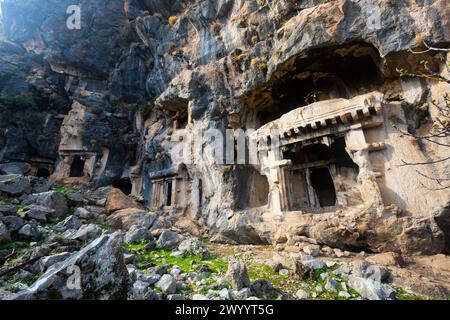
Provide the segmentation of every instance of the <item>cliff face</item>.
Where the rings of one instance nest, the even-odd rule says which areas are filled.
[[[421,73],[420,61],[427,60],[435,73],[448,77],[448,71],[434,51],[416,55],[407,50],[422,47],[422,41],[442,48],[450,42],[450,14],[446,1],[354,1],[222,0],[160,1],[130,0],[94,1],[80,0],[81,29],[68,30],[66,11],[73,1],[6,0],[3,4],[3,39],[0,43],[0,161],[30,162],[35,170],[45,168],[55,182],[98,187],[113,184],[146,202],[150,208],[173,219],[179,227],[208,233],[217,241],[241,243],[263,243],[276,241],[279,232],[312,236],[325,243],[347,248],[367,247],[375,251],[392,250],[438,252],[444,248],[448,212],[440,209],[448,200],[448,189],[442,189],[427,177],[446,173],[448,162],[421,167],[420,174],[410,167],[401,166],[404,160],[418,163],[446,157],[446,147],[425,141],[417,141],[406,133],[421,135],[429,133],[440,112],[432,102],[443,103],[449,84],[412,77],[400,77],[398,69]],[[217,148],[209,147],[210,135],[200,135],[186,145],[200,145],[199,151],[179,155],[177,147],[179,128],[193,135],[212,129],[224,134],[227,129],[258,130],[256,136],[262,138],[265,128],[280,129],[282,158],[273,159],[270,151],[259,148],[259,161],[249,164],[217,161]],[[309,111],[313,120],[306,121],[300,108]],[[381,221],[390,221],[384,229],[375,226]],[[438,227],[432,214],[443,216]]]

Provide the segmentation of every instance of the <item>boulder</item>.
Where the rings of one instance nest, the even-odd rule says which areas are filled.
[[[18,231],[17,236],[18,240],[23,241],[32,241],[36,240],[38,236],[38,232],[37,231],[34,227],[29,224],[25,224],[25,225],[21,227]]]
[[[48,191],[50,192],[39,193],[28,196],[25,202],[29,204],[34,204],[44,206],[54,210],[53,214],[47,216],[47,219],[51,221],[55,221],[67,213],[68,208],[67,201],[65,197],[62,193],[55,191]]]
[[[39,262],[39,267],[42,273],[43,272],[44,272],[50,267],[56,263],[63,261],[70,257],[71,254],[67,252],[63,252],[63,253],[56,254],[51,256],[47,256],[40,259]]]
[[[366,279],[370,279],[379,282],[384,282],[390,279],[390,275],[389,271],[385,268],[374,265],[366,261],[358,261],[354,263],[352,274],[354,276]]]
[[[55,296],[62,299],[106,299],[119,298],[126,299],[128,288],[129,275],[123,260],[122,239],[120,233],[117,232],[112,234],[105,234],[96,239],[85,247],[80,251],[74,254],[67,259],[52,266],[29,288],[9,297],[9,300],[21,300],[48,299]]]
[[[156,243],[156,247],[160,249],[165,249],[169,250],[173,249],[177,247],[181,240],[181,237],[176,233],[169,230],[164,230],[161,234]]]
[[[333,292],[338,292],[339,288],[339,282],[336,281],[336,280],[328,278],[324,287],[325,289],[325,290]]]
[[[136,208],[130,208],[117,211],[110,215],[106,220],[106,224],[110,227],[114,229],[120,229],[126,231],[130,230],[132,226],[137,225],[146,228],[150,228],[156,219],[156,215]]]
[[[310,298],[310,297],[309,293],[301,289],[296,292],[296,296],[298,299],[305,300]]]
[[[138,242],[142,240],[151,240],[152,238],[148,229],[144,227],[138,226],[140,225],[135,225],[126,233],[125,238],[125,242],[128,243],[134,243]]]
[[[17,233],[24,224],[25,224],[24,219],[18,216],[7,216],[2,218],[3,223],[6,225],[11,234]]]
[[[178,251],[182,252],[184,256],[185,255],[189,255],[206,257],[210,255],[208,251],[198,239],[192,238],[193,239],[189,239],[182,241],[178,247]]]
[[[138,280],[134,282],[131,290],[131,298],[134,300],[158,300],[159,296],[151,289],[149,284],[145,282]]]
[[[25,220],[34,220],[38,222],[43,223],[47,222],[47,217],[53,217],[55,214],[55,210],[44,206],[38,205],[30,205],[24,209],[24,216]]]
[[[7,243],[11,241],[11,236],[9,231],[4,223],[0,221],[0,244]]]
[[[88,200],[85,199],[82,194],[77,192],[73,192],[68,194],[67,197],[68,202],[71,207],[80,207],[88,204]]]
[[[0,205],[0,214],[2,214],[4,216],[12,216],[16,215],[20,207],[15,205]]]
[[[113,189],[109,194],[106,203],[106,209],[108,214],[124,209],[133,208],[138,207],[136,203],[129,197],[124,194],[121,190],[117,189]]]
[[[83,224],[84,220],[75,215],[71,215],[64,220],[60,222],[51,229],[57,232],[64,232],[70,229],[75,230],[76,230],[80,229]]]
[[[85,225],[81,226],[79,230],[72,236],[70,238],[74,240],[78,240],[83,241],[85,242],[90,241],[98,237],[103,233],[103,229],[97,225],[93,224],[87,224],[89,225]]]
[[[391,300],[395,299],[395,290],[390,286],[371,279],[366,279],[359,277],[353,276],[349,276],[348,281],[349,285],[362,297],[369,300]]]
[[[12,175],[10,174],[24,175],[29,172],[31,168],[30,164],[26,163],[18,162],[8,162],[10,163],[6,163],[0,164],[0,174],[3,175]]]
[[[242,261],[237,260],[233,260],[229,262],[228,269],[226,274],[226,278],[230,280],[232,288],[239,291],[250,286],[250,280],[248,274],[247,269],[245,265]]]
[[[155,285],[155,287],[160,289],[163,292],[167,294],[174,294],[176,291],[177,287],[176,280],[170,275],[166,274],[161,277],[161,278]]]
[[[260,297],[268,297],[273,295],[274,291],[273,284],[268,281],[264,279],[259,279],[250,284],[250,288],[253,295]]]
[[[11,196],[18,196],[32,192],[31,191],[31,185],[28,179],[21,175],[16,175],[8,175],[0,176],[0,193],[5,193]]]

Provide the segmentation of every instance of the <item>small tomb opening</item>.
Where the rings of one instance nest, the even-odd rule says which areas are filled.
[[[84,157],[80,156],[75,156],[73,159],[70,170],[70,177],[85,177],[84,170],[86,160]]]
[[[113,187],[121,190],[124,194],[129,195],[132,193],[132,184],[131,180],[127,178],[122,178],[124,179],[119,179],[114,181],[113,183]]]

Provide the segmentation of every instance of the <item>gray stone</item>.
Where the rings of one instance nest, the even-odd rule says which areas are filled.
[[[212,300],[208,297],[200,294],[195,294],[192,296],[192,300],[197,301],[205,301]]]
[[[250,286],[250,280],[248,276],[247,269],[245,265],[242,261],[237,260],[233,260],[229,262],[226,277],[230,280],[232,288],[239,291],[242,289]]]
[[[280,271],[279,269],[279,274],[283,276],[289,276],[290,272],[289,274],[289,270],[285,269],[281,269]]]
[[[218,292],[219,296],[222,300],[228,300],[232,299],[230,297],[230,293],[228,289],[226,288],[224,288]]]
[[[63,253],[58,254],[41,258],[39,262],[39,267],[42,273],[43,272],[47,270],[47,269],[56,263],[63,261],[70,257],[71,254],[67,252],[63,252]]]
[[[22,300],[49,299],[49,295],[57,293],[64,299],[109,299],[112,297],[125,299],[128,288],[129,275],[123,260],[122,241],[120,233],[118,232],[112,234],[104,234],[64,261],[55,264],[48,269],[31,287],[7,298],[10,300]],[[82,274],[81,287],[77,286],[77,281],[76,274]],[[70,289],[67,286],[69,282],[73,285]]]
[[[68,217],[53,227],[52,229],[57,232],[64,232],[69,229],[78,230],[83,224],[84,220],[83,220],[77,216],[73,215]]]
[[[31,241],[35,240],[38,234],[35,228],[29,224],[25,224],[27,225],[22,226],[18,232],[18,239],[24,241]]]
[[[339,289],[339,282],[336,281],[336,280],[328,278],[325,285],[325,290],[333,292],[337,292]]]
[[[307,299],[311,298],[310,297],[309,293],[306,292],[306,291],[299,289],[296,293],[296,297],[302,300]]]
[[[382,282],[389,280],[390,276],[389,271],[385,268],[374,265],[366,261],[356,261],[352,271],[352,275],[366,279],[370,279],[375,281]]]
[[[281,265],[283,264],[277,261],[270,261],[266,264],[275,272],[278,273],[280,270],[285,269],[283,265]]]
[[[265,297],[270,296],[274,293],[274,289],[272,283],[264,279],[259,279],[250,284],[250,288],[253,295],[260,297]]]
[[[178,247],[178,250],[184,254],[185,255],[190,255],[207,257],[209,254],[208,250],[204,247],[204,246],[198,239],[192,238],[193,239],[189,239],[182,241]]]
[[[104,230],[100,227],[94,224],[89,224],[87,225],[83,225],[72,237],[71,235],[71,239],[76,240],[87,241],[91,241],[91,240],[96,238],[102,234]]]
[[[11,196],[19,196],[23,194],[30,193],[31,191],[31,185],[28,179],[21,175],[17,175],[13,174],[9,175],[0,176],[0,191],[7,194]]]
[[[149,284],[146,282],[142,282],[144,281],[137,280],[133,285],[131,291],[132,295],[132,299],[137,300],[158,300],[158,295],[151,289]]]
[[[169,294],[173,294],[176,292],[177,286],[175,279],[170,275],[166,274],[161,277],[161,279],[155,284],[155,288],[156,287],[163,291],[164,293]]]
[[[351,298],[351,296],[348,292],[344,291],[340,291],[338,294],[339,297],[342,297],[347,299]]]
[[[243,288],[242,290],[236,291],[235,296],[239,299],[246,299],[250,297],[252,293],[250,289],[251,288]]]
[[[151,240],[152,238],[148,229],[144,227],[140,227],[139,225],[135,225],[126,233],[125,238],[125,242],[128,243],[135,243],[144,240]]]
[[[4,216],[9,216],[16,215],[20,207],[15,205],[0,205],[0,214],[2,214]]]
[[[161,278],[161,276],[157,274],[146,274],[142,273],[143,274],[139,274],[137,277],[138,280],[148,283],[150,285],[152,285],[158,282]]]
[[[80,207],[84,205],[88,204],[88,200],[85,199],[81,193],[75,192],[74,193],[70,193],[67,195],[67,199],[70,206],[75,207]]]
[[[75,209],[74,216],[75,216],[82,219],[92,219],[94,215],[88,210],[85,208],[80,208],[82,207]]]
[[[17,216],[7,216],[2,218],[3,223],[7,226],[8,230],[12,233],[15,233],[19,231],[25,223],[23,219],[21,217]]]
[[[395,299],[395,290],[391,287],[387,285],[371,279],[367,279],[359,277],[353,276],[349,276],[349,285],[362,297],[369,300],[390,300]]]
[[[0,174],[5,175],[24,175],[29,172],[31,168],[30,164],[26,163],[18,162],[10,162],[8,163],[0,164]]]
[[[172,294],[174,295],[169,295],[167,296],[167,300],[172,301],[182,301],[187,299],[182,295],[178,294]]]
[[[11,236],[9,231],[4,223],[0,221],[0,244],[7,243],[11,241]]]
[[[23,281],[27,282],[31,280],[35,277],[34,274],[28,271],[22,269],[20,270],[13,275],[22,281]]]
[[[58,220],[61,217],[67,213],[68,207],[66,198],[63,194],[55,191],[48,191],[50,192],[39,193],[28,196],[25,202],[30,204],[34,203],[35,204],[44,206],[49,208],[55,210],[51,216],[47,216],[47,219],[54,221]]]
[[[25,220],[34,220],[40,223],[44,223],[47,222],[47,216],[51,217],[55,214],[55,210],[39,205],[30,205],[24,209],[24,216]]]
[[[308,255],[304,255],[303,257],[302,255],[301,261],[303,265],[314,270],[318,269],[322,269],[326,267],[326,264],[320,260],[317,259],[312,256]]]
[[[160,249],[173,249],[177,247],[181,240],[180,236],[176,233],[168,230],[164,230],[161,234],[156,243],[156,247]]]

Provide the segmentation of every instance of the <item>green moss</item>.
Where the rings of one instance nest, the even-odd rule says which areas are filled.
[[[421,296],[416,295],[408,292],[401,288],[397,290],[396,295],[396,299],[399,300],[426,300],[426,298]]]
[[[177,265],[183,272],[187,273],[195,271],[196,267],[200,265],[205,265],[209,267],[213,273],[225,273],[228,265],[225,261],[212,257],[205,258],[200,255],[189,255],[182,257],[173,257],[172,255],[173,251],[165,250],[154,250],[150,252],[143,252],[144,247],[149,243],[146,241],[142,241],[134,244],[125,244],[124,248],[138,256],[137,263],[137,267],[152,264],[156,266]]]
[[[79,191],[75,189],[70,187],[64,186],[55,186],[50,189],[53,191],[60,192],[66,196],[70,195],[68,194],[76,193]]]

